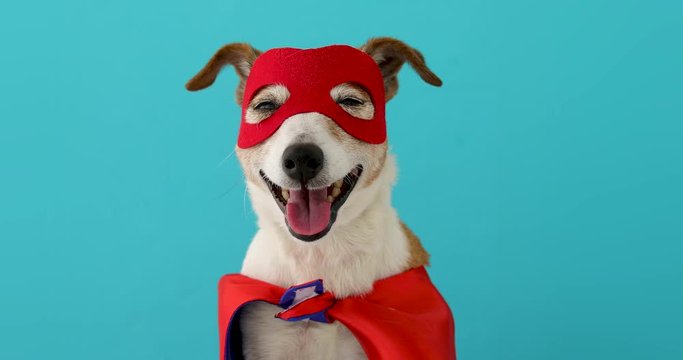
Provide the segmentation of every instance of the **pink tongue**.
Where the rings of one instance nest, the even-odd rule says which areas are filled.
[[[311,235],[316,234],[324,230],[329,223],[331,214],[331,204],[326,200],[327,196],[327,188],[315,190],[290,190],[290,195],[286,207],[286,217],[289,227],[295,232],[302,235]]]

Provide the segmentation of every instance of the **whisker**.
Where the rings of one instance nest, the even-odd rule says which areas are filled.
[[[233,156],[236,150],[236,148],[234,148],[229,154],[216,165],[215,169],[216,169],[223,165],[229,158]]]
[[[226,196],[228,194],[239,184],[240,180],[236,180],[226,191],[223,192],[215,198],[215,200],[219,200]]]
[[[245,184],[243,196],[243,213],[244,219],[247,219],[247,188],[246,184]]]

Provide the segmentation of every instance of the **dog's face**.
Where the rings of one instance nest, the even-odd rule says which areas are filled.
[[[295,115],[287,119],[274,135],[259,145],[246,149],[237,149],[237,153],[249,183],[253,202],[257,212],[288,228],[290,233],[298,239],[308,241],[316,240],[327,234],[335,222],[346,223],[358,217],[367,206],[367,200],[374,198],[373,193],[376,189],[371,186],[383,168],[387,150],[386,142],[379,144],[370,144],[359,140],[348,134],[329,118],[316,112]]]
[[[255,210],[261,219],[286,227],[294,238],[305,241],[319,240],[333,230],[335,225],[350,223],[359,218],[377,196],[380,187],[376,184],[384,169],[387,156],[387,143],[374,144],[362,141],[346,132],[332,119],[318,112],[307,112],[293,115],[286,119],[273,135],[257,145],[245,148],[237,147],[236,152],[243,168]],[[398,86],[396,76],[403,63],[408,61],[423,79],[433,85],[439,86],[441,82],[426,66],[422,57],[418,51],[395,39],[373,38],[361,48],[377,62],[383,76],[386,101],[395,96]],[[260,52],[245,44],[230,44],[219,50],[201,72],[186,85],[189,90],[197,90],[211,85],[223,64],[233,64],[241,80],[237,90],[238,103],[242,104],[244,85],[253,63]],[[377,108],[385,104],[374,104],[371,95],[362,87],[348,81],[335,86],[328,94],[340,108],[353,117],[362,120],[372,119]],[[257,124],[267,119],[289,99],[289,89],[281,84],[273,84],[262,88],[255,93],[244,110],[246,123]]]

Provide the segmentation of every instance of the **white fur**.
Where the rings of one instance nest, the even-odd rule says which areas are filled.
[[[251,165],[260,167],[272,181],[286,189],[297,189],[301,187],[301,183],[290,178],[282,171],[281,164],[282,154],[288,146],[297,143],[312,143],[320,147],[324,154],[324,160],[323,167],[316,177],[306,185],[310,188],[316,188],[325,187],[344,176],[358,164],[368,161],[367,154],[360,152],[350,143],[337,141],[326,128],[333,121],[320,113],[312,112],[294,115],[286,120],[274,135],[266,141],[267,151],[261,163]],[[268,205],[276,206],[272,200]],[[256,209],[257,215],[260,209]],[[349,205],[345,204],[342,208]]]
[[[360,88],[349,83],[343,83],[336,86],[330,91],[330,96],[349,114],[357,118],[365,120],[371,120],[374,116],[374,106],[368,93]],[[362,104],[357,106],[346,106],[342,103],[339,102],[348,97],[363,101]]]
[[[356,187],[339,211],[337,220],[328,234],[319,240],[309,243],[294,238],[287,230],[283,215],[266,187],[254,180],[246,182],[258,219],[258,230],[247,252],[241,272],[245,275],[281,286],[287,287],[320,278],[324,280],[324,286],[339,298],[370,292],[375,281],[398,273],[405,269],[410,255],[408,244],[395,211],[391,206],[390,190],[395,179],[396,170],[393,157],[388,156],[376,180],[369,182],[362,175]],[[347,328],[338,323],[324,324],[309,321],[287,322],[273,317],[281,308],[267,304],[254,304],[247,306],[241,318],[245,356],[250,359],[362,359],[366,357],[359,344]],[[369,158],[369,153],[352,141],[338,141],[329,132],[330,119],[318,113],[298,114],[285,121],[279,130],[265,144],[263,157],[243,163],[245,170],[253,172],[262,169],[271,180],[284,188],[300,188],[281,171],[281,155],[285,148],[295,142],[312,142],[319,146],[325,154],[323,170],[314,180],[314,187],[326,186],[346,175],[357,163],[368,167],[379,159]]]
[[[251,100],[245,114],[245,122],[252,124],[256,124],[269,117],[272,113],[272,111],[259,111],[254,108],[262,101],[267,100],[272,102],[278,106],[280,106],[286,102],[290,95],[289,90],[284,85],[278,84],[272,84],[258,91],[257,95]]]

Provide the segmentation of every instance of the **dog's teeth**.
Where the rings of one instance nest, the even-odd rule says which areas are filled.
[[[356,168],[354,168],[351,172],[352,175],[356,175],[357,177],[358,173],[358,169]]]
[[[282,189],[282,196],[286,202],[287,200],[288,202],[289,196],[289,191],[285,189]]]
[[[342,190],[338,187],[334,187],[332,190],[332,197],[336,197],[340,195],[341,191]]]
[[[327,201],[331,203],[332,203],[334,199],[333,196],[329,195],[327,197]]]
[[[341,179],[339,180],[334,183],[334,187],[337,188],[341,188],[341,187],[343,183],[343,179]]]

